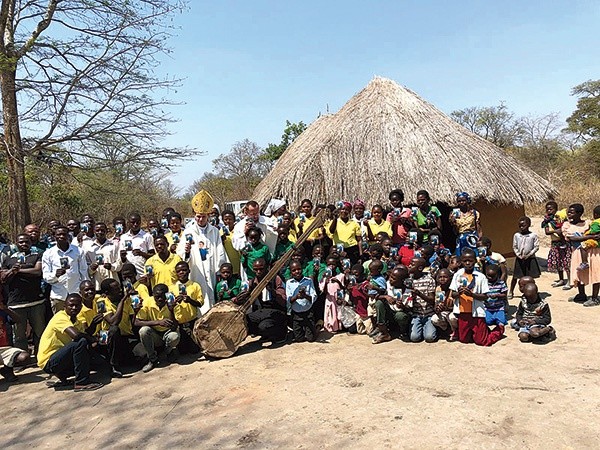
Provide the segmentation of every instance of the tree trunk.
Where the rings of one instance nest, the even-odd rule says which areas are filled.
[[[24,227],[31,222],[31,218],[26,187],[25,170],[25,161],[21,138],[15,85],[16,71],[4,67],[4,71],[0,69],[0,90],[2,98],[2,103],[4,127],[4,144],[3,149],[6,156],[6,161],[8,180],[8,205],[11,237],[15,238],[17,234],[21,232]]]

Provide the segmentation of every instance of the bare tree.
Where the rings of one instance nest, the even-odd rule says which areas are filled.
[[[150,161],[162,159],[172,162],[191,156],[194,152],[186,148],[161,148],[158,143],[165,137],[165,126],[173,120],[164,110],[171,102],[164,93],[178,86],[178,79],[158,79],[154,73],[167,51],[166,43],[172,31],[171,16],[185,8],[182,0],[139,0],[119,1],[97,0],[0,0],[0,89],[2,100],[3,133],[2,142],[7,166],[9,214],[13,233],[30,221],[25,171],[26,159],[33,157],[51,163],[84,167],[92,161],[106,165],[111,162],[101,160],[106,155],[96,156],[97,144],[110,136],[119,140],[127,150],[129,157]]]

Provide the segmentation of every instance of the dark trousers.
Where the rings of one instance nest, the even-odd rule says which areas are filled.
[[[181,354],[194,354],[199,352],[200,348],[193,339],[193,330],[196,320],[182,324],[180,324],[180,342],[177,348]]]
[[[377,325],[386,325],[398,328],[401,334],[407,334],[410,321],[410,316],[406,313],[402,311],[394,311],[386,300],[380,299],[376,301],[375,307],[377,315]]]
[[[317,335],[312,309],[304,312],[297,312],[292,310],[292,327],[295,341],[302,341],[306,340],[312,342],[316,339]]]
[[[55,352],[50,358],[44,367],[44,371],[50,374],[56,375],[59,379],[64,380],[75,374],[75,384],[84,384],[89,381],[90,361],[90,351],[88,343],[85,338],[80,338],[79,340],[71,342]]]
[[[120,328],[116,325],[112,325],[108,331],[108,341],[106,349],[109,362],[112,367],[119,368],[122,363],[130,359],[131,355],[128,338],[127,336],[121,334]]]
[[[287,321],[286,314],[282,311],[276,309],[266,308],[262,308],[247,314],[248,326],[250,334],[258,335],[272,341],[278,341],[284,339],[287,335]]]

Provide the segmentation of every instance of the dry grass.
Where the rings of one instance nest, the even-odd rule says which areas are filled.
[[[274,168],[255,190],[253,198],[264,204],[272,197],[285,198],[294,207],[305,197],[318,201],[332,202],[338,200],[360,198],[371,204],[386,202],[390,189],[399,188],[409,194],[421,189],[428,190],[433,200],[453,204],[457,192],[466,190],[475,198],[484,198],[492,202],[521,205],[525,202],[542,203],[547,197],[556,194],[552,185],[494,145],[470,132],[413,92],[388,79],[375,78],[366,87],[347,102],[338,113],[317,119],[300,135],[281,157]]]

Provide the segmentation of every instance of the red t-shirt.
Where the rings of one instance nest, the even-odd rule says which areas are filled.
[[[368,299],[366,286],[367,282],[366,281],[351,287],[349,294],[350,299],[353,304],[355,308],[356,313],[362,318],[368,317],[367,306],[368,308]]]
[[[412,259],[413,257],[414,259],[415,250],[407,245],[404,245],[400,247],[398,254],[400,259],[400,263],[405,266],[408,267]]]
[[[0,347],[6,347],[10,346],[8,331],[7,315],[4,311],[0,311]]]

